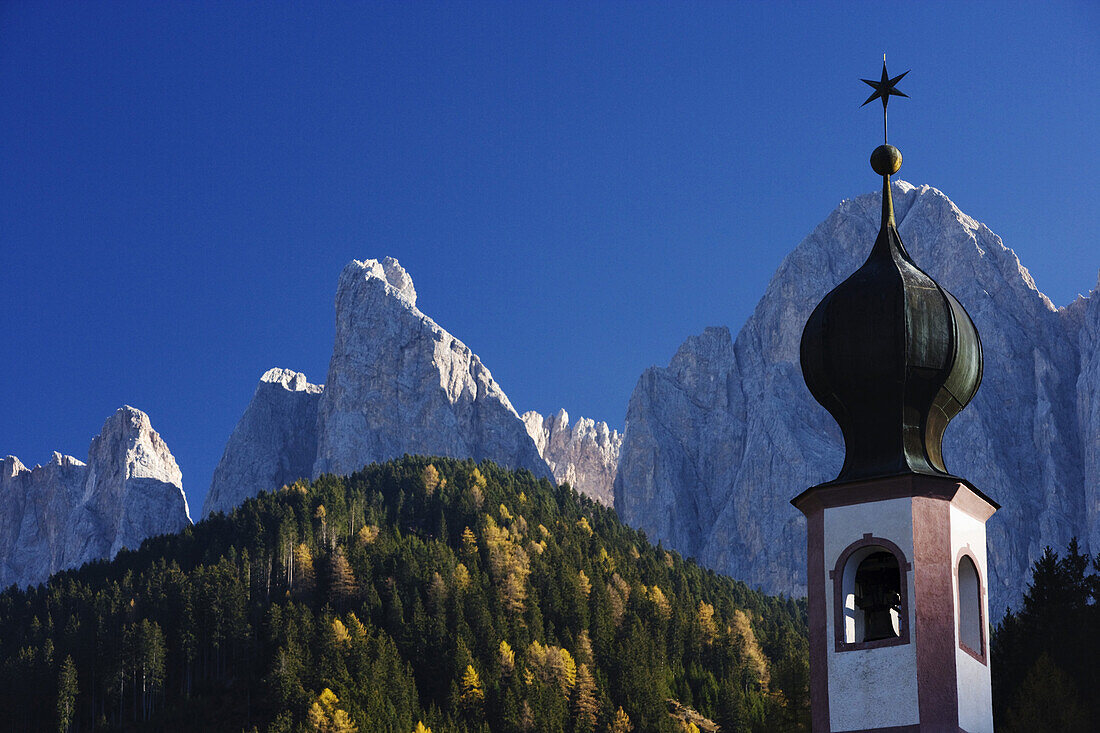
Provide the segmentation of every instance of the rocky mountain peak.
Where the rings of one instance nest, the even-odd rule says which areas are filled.
[[[85,466],[86,464],[72,456],[64,455],[57,451],[53,451],[48,465],[59,467],[78,466]]]
[[[622,439],[618,432],[610,429],[606,423],[582,417],[570,428],[568,414],[563,408],[556,413],[545,417],[534,411],[525,412],[522,419],[528,433],[559,483],[568,483],[580,492],[607,506],[614,504],[613,485],[618,466]]]
[[[228,512],[245,500],[263,490],[271,491],[298,479],[311,477],[317,449],[317,409],[324,386],[310,383],[305,374],[287,369],[273,368],[263,374],[250,402],[231,435],[214,474],[202,511],[204,517],[216,511]]]
[[[0,461],[0,479],[13,479],[21,473],[28,470],[16,456],[9,455]]]
[[[468,347],[415,307],[415,290],[410,277],[394,258],[350,262],[341,273],[336,298],[336,335],[325,388],[318,407],[317,458],[313,468],[314,477],[324,472],[350,473],[369,463],[410,453],[492,459],[506,467],[528,469],[543,477],[550,473],[509,400],[483,363]]]
[[[99,435],[93,438],[88,457],[102,467],[110,466],[119,468],[120,479],[149,479],[178,487],[186,511],[186,501],[182,491],[182,472],[161,436],[154,430],[147,414],[126,404],[117,410],[105,423]]]
[[[340,274],[336,297],[336,335],[326,385],[312,385],[301,373],[278,368],[266,372],[229,440],[215,473],[202,513],[229,510],[251,495],[326,472],[351,473],[367,464],[413,453],[490,460],[509,468],[526,468],[536,474],[565,482],[609,505],[622,437],[605,424],[581,417],[572,427],[565,409],[547,418],[532,412],[520,417],[488,369],[471,349],[416,308],[416,293],[411,276],[393,257],[351,261]]]
[[[355,281],[373,281],[384,288],[386,294],[396,298],[412,308],[416,306],[417,294],[411,277],[395,258],[385,257],[381,261],[372,259],[362,260],[353,260],[342,270],[337,291],[353,290]]]
[[[525,468],[540,476],[550,477],[553,459],[561,463],[561,479],[609,504],[621,437],[604,424],[581,418],[570,431],[568,414],[563,410],[549,422],[544,436],[541,415],[537,431],[525,423],[478,356],[466,345],[416,308],[416,291],[411,277],[395,258],[352,260],[340,274],[335,301],[336,334],[326,385],[312,385],[301,373],[278,368],[266,372],[229,440],[215,473],[202,513],[229,510],[251,495],[323,473],[351,473],[367,464],[413,453],[490,460],[509,468]]]
[[[323,385],[311,384],[304,373],[280,368],[272,368],[263,374],[260,379],[261,383],[278,385],[284,389],[293,392],[306,392],[312,394],[320,394],[323,390]]]
[[[87,463],[55,451],[48,462],[29,470],[13,455],[0,462],[0,495],[5,497],[6,511],[0,518],[0,586],[36,584],[59,570],[76,567],[88,561],[112,556],[124,547],[136,548],[148,536],[178,531],[191,523],[180,472],[176,461],[144,412],[126,405],[106,420],[100,433],[91,442]]]

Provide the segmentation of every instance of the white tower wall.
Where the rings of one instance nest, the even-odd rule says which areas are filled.
[[[989,620],[988,595],[986,587],[987,573],[986,534],[985,523],[953,505],[950,509],[952,553],[955,563],[954,574],[957,683],[959,708],[959,726],[970,733],[993,733],[991,689],[991,676],[989,662]],[[960,601],[958,565],[960,556],[964,553],[971,557],[977,567],[980,584],[981,622],[981,637],[982,649],[977,650],[984,659],[979,660],[960,646]]]
[[[837,652],[835,645],[836,621],[832,596],[834,583],[831,574],[842,552],[851,544],[868,534],[895,543],[911,563],[913,555],[913,533],[911,501],[907,497],[860,504],[829,508],[824,511],[825,575],[827,621],[826,625],[831,727],[833,731],[864,730],[872,724],[876,727],[913,725],[919,721],[916,667],[916,647],[914,643],[891,647]],[[908,628],[912,629],[915,622],[913,607],[911,602],[906,609]],[[914,597],[913,572],[906,573],[909,599]]]

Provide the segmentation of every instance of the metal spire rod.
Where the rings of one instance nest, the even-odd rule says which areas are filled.
[[[884,143],[873,151],[870,161],[873,169],[883,177],[882,212],[881,228],[895,227],[895,221],[890,184],[890,177],[900,169],[902,158],[900,151],[895,147],[888,144],[888,117],[887,108],[890,95],[908,97],[906,94],[897,90],[895,86],[909,71],[891,79],[886,68],[886,61],[884,52],[881,79],[877,81],[861,79],[875,90],[872,94],[861,106],[865,105],[876,99],[880,99],[883,107],[883,121]]]

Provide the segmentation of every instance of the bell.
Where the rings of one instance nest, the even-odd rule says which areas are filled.
[[[864,635],[862,641],[875,641],[884,639],[897,638],[899,634],[894,622],[895,614],[901,613],[901,597],[899,591],[899,575],[897,561],[890,552],[876,552],[861,562],[857,570],[855,581],[861,592],[856,599],[856,604],[864,613]]]

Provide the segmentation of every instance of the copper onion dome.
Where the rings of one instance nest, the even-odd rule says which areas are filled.
[[[800,353],[802,372],[810,392],[832,415],[841,428],[845,443],[845,462],[836,482],[902,474],[949,475],[942,459],[942,437],[949,422],[974,397],[982,378],[982,350],[979,335],[966,311],[953,296],[913,262],[898,233],[892,206],[890,176],[901,167],[901,154],[894,146],[883,144],[870,156],[873,169],[883,177],[882,216],[879,234],[865,264],[823,298],[809,318],[803,332]],[[885,107],[896,79],[887,81],[884,64],[882,84],[870,82]]]

